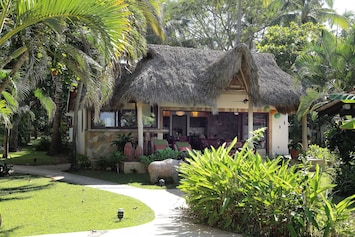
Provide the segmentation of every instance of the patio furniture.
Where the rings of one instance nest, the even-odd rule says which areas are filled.
[[[218,148],[220,145],[220,139],[216,138],[202,138],[200,139],[201,145],[201,149],[204,150],[206,148],[210,148],[211,146],[215,148]]]
[[[174,136],[167,136],[167,138],[166,138],[171,149],[174,149],[175,145],[175,140]]]
[[[153,142],[153,151],[155,154],[157,150],[163,150],[169,147],[168,141],[164,139],[154,139]]]
[[[182,142],[189,142],[189,138],[190,137],[186,136],[181,135],[180,137],[179,135],[179,141]]]
[[[233,147],[230,152],[231,155],[241,150],[244,144],[245,143],[241,141],[237,141],[235,145]],[[225,141],[226,145],[225,146],[226,148],[230,146],[232,142],[232,140],[229,140]]]
[[[175,150],[182,151],[192,150],[192,149],[191,145],[187,142],[179,142],[181,141],[175,143]]]

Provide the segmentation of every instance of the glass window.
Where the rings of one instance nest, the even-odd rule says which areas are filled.
[[[100,111],[100,122],[96,124],[92,123],[92,128],[137,128],[137,112],[135,103],[126,103],[120,110],[116,111]],[[158,106],[154,105],[152,106],[148,104],[143,104],[143,127],[157,127],[157,120]],[[92,115],[93,117],[93,112]]]
[[[158,110],[156,105],[154,106],[148,104],[144,104],[142,109],[143,115],[143,126],[146,127],[157,127],[157,122],[156,118],[157,116],[157,112]]]
[[[267,127],[268,125],[268,114],[266,113],[254,113],[253,116],[253,130],[256,130],[260,128]],[[246,140],[248,139],[248,113],[243,113],[243,139]],[[264,131],[264,138],[261,139],[262,141],[267,140],[267,133],[268,132]],[[265,143],[266,142],[262,143],[265,144]]]
[[[100,121],[98,125],[100,126],[107,127],[115,127],[115,112],[100,112]]]
[[[137,127],[137,121],[136,110],[121,110],[120,113],[120,122],[119,126],[123,128],[132,127]]]

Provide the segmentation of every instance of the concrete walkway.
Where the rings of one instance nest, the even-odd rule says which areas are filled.
[[[21,166],[15,165],[14,168],[15,173],[29,174],[49,177],[62,176],[64,177],[63,181],[71,183],[79,184],[133,197],[147,204],[155,213],[155,219],[149,223],[133,227],[123,228],[115,230],[96,230],[84,232],[67,233],[44,235],[40,236],[57,237],[96,237],[101,236],[105,237],[114,236],[140,237],[153,236],[200,237],[233,237],[241,237],[241,235],[227,232],[201,225],[191,223],[184,215],[183,209],[187,206],[181,192],[177,189],[163,190],[154,190],[137,188],[126,185],[119,185],[97,179],[76,175],[71,173],[61,172],[69,168],[69,163],[64,165],[42,166]]]

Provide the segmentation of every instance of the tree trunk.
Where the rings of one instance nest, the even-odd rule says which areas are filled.
[[[19,146],[18,143],[18,138],[19,132],[18,134],[18,129],[20,118],[20,116],[16,116],[16,119],[13,121],[11,131],[10,129],[9,146],[9,151],[13,152],[17,151]]]
[[[9,145],[9,131],[10,131],[6,126],[5,128],[4,133],[4,137],[3,146],[4,144],[3,151],[3,158],[8,159]]]
[[[307,128],[308,128],[307,125],[307,114],[302,117],[302,142],[303,150],[306,151],[308,150],[308,145]]]
[[[62,79],[61,75],[55,75],[53,70],[52,74],[52,78],[54,82],[55,86],[54,102],[56,106],[55,115],[54,113],[52,132],[51,141],[49,150],[48,155],[52,156],[58,154],[62,152],[62,141],[61,136],[60,129],[62,114],[62,95],[63,91],[62,86]]]
[[[237,24],[237,40],[236,38],[237,44],[240,44],[241,38],[241,26],[242,10],[242,0],[238,0],[238,7],[237,5],[238,10],[237,15],[238,13]]]

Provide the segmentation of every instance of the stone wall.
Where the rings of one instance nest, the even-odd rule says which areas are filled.
[[[137,134],[131,131],[122,131],[103,129],[98,129],[94,130],[86,131],[86,153],[85,155],[91,160],[96,161],[94,160],[99,160],[109,155],[113,152],[117,150],[117,148],[115,145],[111,145],[113,140],[117,140],[117,135],[120,134],[126,134],[130,132],[132,132],[132,137],[136,137]]]

